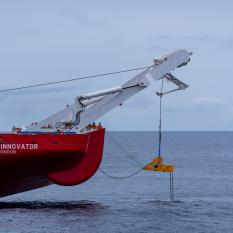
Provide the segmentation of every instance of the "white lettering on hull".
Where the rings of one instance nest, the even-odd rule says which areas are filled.
[[[38,144],[23,144],[7,143],[0,143],[0,153],[1,155],[6,154],[16,154],[17,152],[17,150],[38,150],[39,147]]]

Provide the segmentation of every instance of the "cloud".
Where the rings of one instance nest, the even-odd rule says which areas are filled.
[[[225,104],[225,100],[224,102],[222,99],[215,97],[210,97],[206,96],[208,97],[200,97],[196,98],[194,102],[196,103],[194,104],[201,105],[215,106],[218,105]]]
[[[226,112],[227,108],[228,110],[231,103],[223,99],[211,96],[204,96],[202,97],[198,97],[192,101],[189,106],[179,107],[169,107],[165,108],[165,111],[168,112],[184,112],[197,113],[201,115],[203,113],[209,113],[211,112],[218,113],[223,111]]]
[[[233,49],[233,37],[219,35],[210,34],[206,34],[202,35],[162,35],[151,38],[150,40],[158,42],[155,46],[154,44],[149,46],[148,48],[151,49],[158,51],[159,50],[166,51],[170,50],[172,46],[192,49],[196,51],[215,51],[220,49],[224,49],[224,51],[227,49]]]

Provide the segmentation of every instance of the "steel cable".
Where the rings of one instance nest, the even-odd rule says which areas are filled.
[[[49,82],[45,83],[41,83],[37,84],[24,86],[12,88],[4,89],[0,90],[0,93],[13,91],[18,90],[33,88],[38,87],[44,86],[57,84],[69,82],[81,80],[94,78],[98,77],[109,76],[107,75],[112,75],[129,72],[145,69],[152,67],[153,66],[144,66],[146,67],[141,67],[137,68],[129,69],[118,71],[106,73],[98,74],[87,76],[80,77],[69,79],[57,81]]]

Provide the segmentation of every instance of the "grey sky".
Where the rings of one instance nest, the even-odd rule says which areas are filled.
[[[164,116],[165,130],[233,130],[233,104],[232,77],[233,31],[232,27],[233,17],[233,1],[142,1],[122,1],[55,1],[0,1],[0,71],[1,89],[37,83],[71,78],[75,75],[81,76],[149,65],[154,58],[178,48],[185,48],[194,52],[192,59],[188,66],[173,72],[177,77],[189,84],[190,88],[185,91],[165,97]],[[90,80],[22,91],[0,94],[1,113],[0,118],[0,130],[10,129],[14,125],[26,125],[33,121],[37,121],[62,108],[68,103],[72,103],[75,96],[79,94],[117,85],[133,76],[135,73],[108,78]],[[100,119],[109,130],[152,130],[157,129],[158,119],[158,99],[154,93],[160,87],[158,82],[151,87],[133,98],[122,106]]]

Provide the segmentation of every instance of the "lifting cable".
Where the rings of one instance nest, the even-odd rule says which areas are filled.
[[[160,97],[159,104],[159,139],[158,152],[158,156],[161,157],[161,150],[162,134],[162,102],[163,92],[162,94],[164,83],[164,79],[163,77],[160,91],[160,93],[157,92],[156,94]]]
[[[173,172],[171,172],[170,175],[170,197],[171,201],[175,202],[174,201],[174,181]]]
[[[158,152],[158,156],[161,157],[161,151],[162,135],[162,98],[164,94],[167,94],[171,92],[167,92],[163,93],[164,79],[166,78],[163,78],[162,81],[160,92],[156,92],[156,94],[160,97],[159,104],[159,139]],[[170,184],[169,182],[170,190],[170,197],[171,201],[174,201],[174,179],[173,172],[170,172],[170,180],[169,178]]]
[[[13,88],[5,89],[0,90],[0,93],[14,91],[19,90],[32,88],[44,86],[58,84],[63,83],[76,81],[80,80],[89,79],[93,78],[106,76],[110,75],[114,75],[129,72],[136,71],[146,69],[151,67],[153,66],[144,66],[146,67],[142,67],[129,69],[117,71],[106,73],[90,75],[91,76],[86,76],[69,79],[56,81],[44,83],[42,83],[30,85],[18,87]]]

